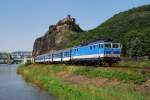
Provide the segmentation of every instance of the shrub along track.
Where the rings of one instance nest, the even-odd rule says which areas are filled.
[[[33,65],[29,65],[28,67],[23,65],[22,67],[18,67],[18,73],[22,74],[25,79],[26,80],[43,88],[44,88],[51,93],[56,96],[60,99],[75,100],[127,100],[145,100],[150,99],[149,94],[150,94],[149,89],[150,91],[150,79],[149,74],[145,74],[139,73],[141,71],[137,71],[128,69],[122,69],[120,68],[116,70],[116,68],[103,68],[105,67],[99,68],[94,68],[80,66],[70,65],[59,64],[53,65],[39,65],[35,64]]]

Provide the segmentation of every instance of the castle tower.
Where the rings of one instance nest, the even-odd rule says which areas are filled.
[[[71,15],[69,13],[67,16],[67,19],[71,19]]]

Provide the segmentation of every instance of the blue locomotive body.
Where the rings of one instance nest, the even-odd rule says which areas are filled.
[[[103,62],[107,62],[114,63],[120,60],[121,48],[120,43],[115,43],[102,41],[98,41],[96,42],[90,43],[86,45],[82,45],[66,49],[62,50],[55,51],[51,52],[41,55],[35,57],[35,61],[36,63],[53,62],[68,62],[81,61],[88,62],[92,61]]]

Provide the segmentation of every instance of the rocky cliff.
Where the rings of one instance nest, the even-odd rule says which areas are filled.
[[[69,14],[67,17],[59,21],[58,21],[56,25],[51,25],[49,26],[49,30],[44,34],[45,35],[36,39],[33,47],[33,56],[34,56],[48,52],[54,50],[62,49],[64,46],[65,45],[69,42],[70,42],[70,37],[76,32],[83,32],[83,30],[79,27],[80,26],[76,24],[76,22],[75,18],[72,18]]]

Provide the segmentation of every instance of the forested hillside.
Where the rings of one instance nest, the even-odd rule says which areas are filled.
[[[124,12],[120,12],[120,13],[115,15],[109,19],[105,22],[98,26],[94,29],[90,30],[87,32],[85,32],[79,33],[73,36],[72,39],[73,41],[67,45],[74,45],[82,43],[80,42],[85,42],[101,38],[110,38],[114,40],[114,42],[121,42],[123,46],[123,52],[125,55],[136,56],[150,55],[150,5],[146,5],[136,8],[134,8]]]

